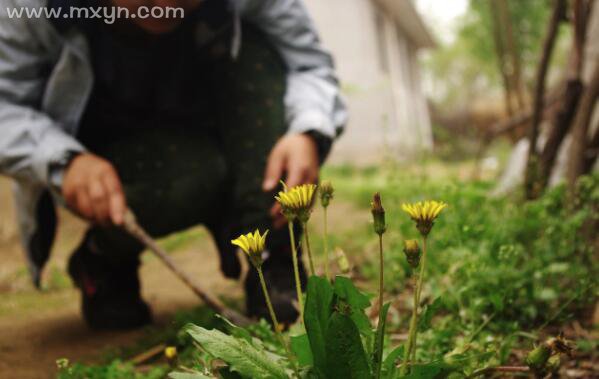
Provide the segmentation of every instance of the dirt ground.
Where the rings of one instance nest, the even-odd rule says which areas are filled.
[[[22,379],[53,378],[56,371],[56,359],[65,357],[71,361],[95,362],[107,349],[131,345],[143,335],[143,330],[124,332],[96,332],[88,329],[79,315],[79,292],[73,288],[65,270],[66,262],[70,253],[77,244],[85,228],[85,224],[67,212],[61,211],[58,238],[50,261],[45,270],[43,290],[38,292],[30,283],[17,233],[9,181],[0,177],[0,378],[18,378]],[[176,261],[197,279],[199,283],[215,294],[230,297],[242,297],[241,286],[235,281],[224,279],[219,270],[217,254],[211,240],[203,229],[197,228],[169,238],[163,242]],[[199,300],[155,258],[146,252],[141,272],[143,295],[152,307],[157,325],[167,325],[175,311],[191,308],[199,304]],[[348,204],[338,203],[330,217],[333,232],[351,228],[355,225],[356,219],[346,217],[349,212],[355,214]],[[368,215],[363,212],[358,216],[361,222],[367,222]]]

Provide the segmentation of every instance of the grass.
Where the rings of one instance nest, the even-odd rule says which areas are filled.
[[[179,352],[179,358],[183,361],[195,361],[196,356],[188,339],[180,332],[184,325],[191,322],[213,328],[223,328],[224,326],[221,320],[216,317],[213,311],[203,306],[192,309],[177,312],[168,326],[162,329],[154,327],[148,327],[143,337],[133,345],[128,347],[111,349],[103,352],[102,363],[93,365],[89,365],[78,363],[71,363],[65,360],[59,359],[56,364],[63,367],[58,374],[58,379],[156,379],[165,377],[171,369],[162,354],[158,354],[151,359],[144,363],[144,370],[140,369],[130,362],[131,358],[156,346],[162,344],[169,346],[176,346]]]
[[[394,294],[404,293],[412,273],[403,256],[403,240],[418,237],[411,221],[400,209],[400,203],[428,199],[438,199],[450,204],[431,233],[427,281],[423,296],[429,307],[421,327],[423,334],[419,340],[421,359],[429,360],[438,359],[454,349],[495,353],[485,359],[499,363],[509,362],[514,348],[529,348],[541,335],[555,331],[578,319],[584,324],[597,298],[597,279],[599,272],[595,250],[579,234],[590,218],[598,220],[599,189],[598,178],[588,178],[581,211],[570,213],[563,187],[555,188],[537,201],[524,203],[517,194],[506,198],[491,198],[488,194],[494,183],[489,181],[463,181],[454,176],[437,179],[416,176],[408,170],[399,169],[392,172],[381,172],[375,169],[356,170],[348,167],[328,170],[324,176],[335,184],[339,196],[367,209],[373,192],[380,190],[387,213],[388,231],[386,235],[385,288]],[[350,247],[345,249],[350,256],[369,256],[360,266],[360,271],[372,284],[377,280],[377,270],[374,239],[370,227],[358,227],[349,239]],[[396,328],[406,330],[411,300],[407,297],[398,297],[396,306],[401,312]],[[580,339],[579,346],[595,346],[596,342]]]
[[[565,188],[557,187],[538,200],[524,203],[519,194],[508,197],[493,198],[488,195],[495,182],[467,180],[462,166],[426,161],[418,169],[389,165],[382,169],[342,167],[325,169],[322,176],[335,185],[335,199],[331,204],[331,210],[337,201],[350,202],[367,212],[373,192],[380,191],[386,211],[388,228],[385,237],[385,286],[388,298],[393,298],[393,312],[387,327],[397,335],[405,333],[411,310],[411,294],[410,279],[413,274],[403,255],[403,239],[419,237],[411,221],[400,209],[401,203],[434,198],[447,202],[450,206],[436,224],[429,238],[430,254],[427,265],[427,278],[422,297],[425,308],[419,326],[418,359],[430,361],[467,352],[474,358],[473,366],[522,362],[522,350],[530,349],[535,342],[560,330],[569,330],[573,321],[577,321],[585,328],[593,328],[588,322],[597,298],[599,268],[594,247],[581,234],[589,220],[596,222],[599,218],[599,177],[584,179],[579,211],[572,212],[566,200]],[[188,321],[209,328],[215,325],[214,318],[200,312],[200,316],[181,312],[168,330],[152,330],[145,341],[127,351],[116,351],[107,358],[107,365],[88,367],[80,365],[68,366],[84,376],[63,373],[62,378],[91,377],[156,378],[168,371],[166,364],[156,366],[156,371],[141,373],[129,365],[123,365],[119,359],[158,342],[174,343],[181,349],[180,362],[192,367],[201,357],[192,354],[190,342],[177,334],[178,329]],[[365,287],[375,289],[377,277],[377,242],[370,224],[357,224],[351,231],[331,236],[330,247],[340,246],[346,251]],[[597,340],[576,337],[579,358],[597,360]],[[317,231],[314,235],[313,251],[322,252],[322,242]],[[175,238],[177,246],[196,235]],[[391,339],[387,342],[388,348],[394,347],[399,341]],[[117,376],[112,376],[111,370],[120,370]],[[319,225],[313,224],[312,230],[321,230]],[[93,376],[100,371],[106,376]],[[320,254],[316,261],[323,262]]]
[[[44,292],[42,297],[37,290],[29,290],[25,292],[11,293],[2,294],[2,302],[0,302],[0,317],[9,316],[13,314],[18,309],[21,315],[26,315],[38,313],[40,309],[56,309],[64,307],[65,303],[73,299],[71,293],[64,291],[52,291]]]

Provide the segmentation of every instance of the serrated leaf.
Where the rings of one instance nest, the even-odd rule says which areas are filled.
[[[358,329],[353,321],[349,316],[338,313],[334,313],[329,321],[326,339],[326,350],[328,363],[327,372],[328,378],[344,378],[367,379],[371,377],[371,373]]]
[[[313,365],[313,358],[309,340],[307,334],[304,334],[296,336],[292,336],[290,339],[291,349],[297,358],[300,366],[308,366]]]
[[[230,366],[231,370],[236,371],[244,377],[253,378],[261,378],[284,379],[288,378],[284,368],[277,363],[283,358],[272,354],[267,355],[264,351],[259,350],[254,347],[246,340],[233,337],[216,330],[209,330],[193,325],[188,325],[185,329],[188,334],[204,349],[211,355],[224,361]]]
[[[304,309],[304,321],[310,345],[315,368],[325,373],[327,367],[326,344],[327,327],[332,313],[333,289],[330,283],[326,279],[315,276],[311,276],[308,281],[307,286],[306,304]]]
[[[220,314],[216,314],[216,317],[220,319],[225,322],[229,334],[235,337],[244,339],[253,345],[253,338],[249,331],[232,323],[232,322]]]
[[[361,334],[365,336],[371,336],[373,333],[371,324],[364,310],[370,306],[370,300],[368,296],[358,290],[350,279],[342,276],[336,276],[334,284],[334,289],[338,299],[349,305],[350,309],[350,316],[358,328]]]
[[[373,349],[372,364],[374,376],[376,379],[380,378],[382,366],[382,355],[384,344],[384,339],[385,327],[387,315],[389,309],[390,303],[386,303],[382,308],[379,313],[379,320],[375,336]]]

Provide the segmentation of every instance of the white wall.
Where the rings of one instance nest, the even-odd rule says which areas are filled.
[[[371,0],[304,0],[319,30],[324,46],[333,53],[339,75],[350,110],[350,121],[344,135],[336,144],[330,161],[337,163],[348,162],[362,164],[377,162],[385,155],[400,156],[407,151],[406,146],[412,147],[418,144],[422,133],[413,129],[422,120],[428,120],[428,113],[420,114],[424,102],[421,91],[415,91],[413,74],[417,68],[410,65],[415,61],[410,56],[413,52],[408,41],[404,38],[388,15],[379,12]],[[387,54],[385,65],[381,61],[381,30]]]

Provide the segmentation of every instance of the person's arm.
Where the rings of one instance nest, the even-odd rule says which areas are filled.
[[[48,71],[51,64],[51,54],[31,31],[35,26],[26,17],[16,18],[9,18],[7,9],[16,9],[19,5],[10,0],[0,0],[0,173],[11,176],[17,179],[50,186],[49,168],[53,162],[61,160],[68,151],[84,151],[83,146],[72,137],[61,130],[54,120],[38,110],[44,89],[45,79],[42,74]],[[35,20],[36,23],[43,23],[47,20]]]
[[[288,125],[288,133],[273,148],[268,159],[263,185],[264,190],[269,191],[274,189],[285,173],[287,185],[291,187],[299,184],[315,182],[318,178],[319,166],[327,155],[333,140],[342,130],[347,120],[347,110],[341,97],[331,55],[322,48],[315,28],[302,1],[298,0],[238,0],[234,2],[242,18],[263,30],[281,55],[288,69],[287,88],[285,97],[286,119]],[[284,220],[280,214],[280,210],[276,204],[270,209],[276,226],[284,225]]]
[[[64,197],[69,208],[91,221],[103,223],[107,222],[120,223],[126,207],[124,198],[116,172],[110,164],[101,158],[85,152],[85,148],[73,137],[61,129],[59,124],[48,115],[39,110],[46,81],[45,73],[49,72],[53,64],[53,54],[37,34],[45,27],[49,31],[46,19],[29,20],[25,17],[9,17],[7,9],[15,9],[20,6],[11,0],[0,0],[0,173],[22,181],[53,188]]]
[[[288,69],[287,92],[285,97],[286,115],[290,133],[302,133],[314,131],[332,139],[341,132],[347,120],[347,111],[341,96],[338,82],[334,69],[332,57],[321,45],[314,25],[302,1],[298,0],[241,0],[236,3],[242,18],[263,30],[280,53]]]

